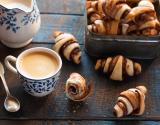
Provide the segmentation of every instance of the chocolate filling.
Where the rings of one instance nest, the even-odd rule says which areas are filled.
[[[134,32],[135,34],[135,30],[137,33],[137,28],[136,24],[132,21],[131,21],[127,24],[129,24],[129,27],[127,31],[128,33],[132,32],[130,33]]]
[[[66,47],[74,43],[76,43],[76,41],[70,40],[71,41],[66,41],[62,46],[60,49],[60,52],[63,56],[63,53]]]
[[[105,0],[102,4],[102,8],[105,15],[107,15],[106,8],[106,2]]]
[[[77,55],[80,51],[80,49],[78,47],[74,49],[73,50],[70,55],[70,60],[75,61],[73,60],[75,55]]]
[[[127,99],[130,103],[132,106],[133,107],[135,106],[133,105],[131,100],[128,96],[122,95],[120,96],[123,97]]]
[[[123,115],[126,116],[128,112],[125,104],[123,103],[125,102],[120,101],[116,104],[123,110]]]
[[[127,16],[130,11],[128,8],[127,10],[125,10],[121,17],[121,19],[123,19]]]
[[[134,25],[136,24],[132,21],[128,22],[129,25]]]
[[[120,22],[118,32],[118,34],[122,34],[122,24],[124,23]]]
[[[123,57],[122,66],[122,78],[124,78],[128,76],[127,72],[126,71],[126,67],[127,59]]]
[[[138,91],[137,90],[135,91],[138,98],[138,103],[137,101],[138,104],[138,108],[133,112],[137,114],[138,112],[139,114],[140,106],[140,95]]]
[[[71,92],[71,94],[75,95],[79,94],[78,93],[77,89],[73,86],[70,86],[69,88],[69,92]]]
[[[91,10],[88,14],[87,17],[90,22],[92,17],[97,18],[99,19],[100,17],[101,16],[97,14],[95,10]],[[90,23],[92,23],[91,21]]]
[[[90,21],[91,16],[96,12],[93,11],[89,13],[88,14],[87,16]]]
[[[135,22],[141,22],[139,21],[144,22],[154,20],[154,17],[149,15],[146,13],[142,14],[141,14],[136,17],[135,18]]]
[[[109,67],[108,74],[110,75],[113,71],[116,64],[120,56],[115,56],[117,57],[113,57],[112,61],[109,63]]]
[[[98,4],[96,0],[96,4],[95,2],[93,8],[95,8],[96,11],[98,11]]]

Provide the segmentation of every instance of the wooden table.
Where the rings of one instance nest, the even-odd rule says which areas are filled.
[[[82,63],[78,66],[75,65],[63,59],[63,65],[61,77],[56,87],[56,91],[50,95],[46,97],[42,98],[36,98],[29,95],[24,92],[20,82],[18,78],[13,74],[7,70],[5,75],[10,89],[13,95],[17,96],[21,103],[22,109],[17,113],[8,113],[4,110],[3,106],[3,102],[5,98],[5,92],[1,82],[0,91],[1,89],[0,98],[0,125],[8,125],[10,124],[15,125],[19,124],[28,125],[26,124],[35,125],[45,125],[49,124],[62,125],[79,125],[83,124],[92,125],[106,125],[104,124],[113,125],[123,125],[127,124],[132,125],[159,125],[160,115],[160,91],[160,58],[150,61],[140,61],[143,65],[143,74],[138,77],[125,81],[121,83],[117,83],[109,80],[103,74],[95,72],[94,69],[95,59],[93,59],[86,54],[84,50],[84,0],[37,0],[39,7],[41,12],[42,24],[41,28],[39,32],[34,38],[33,43],[24,48],[20,49],[10,49],[0,44],[0,61],[3,62],[5,57],[10,54],[16,56],[26,49],[37,46],[41,46],[51,48],[54,43],[52,36],[52,32],[56,30],[60,30],[73,33],[77,38],[81,46],[83,52],[82,59]],[[131,87],[134,87],[140,83],[148,87],[148,97],[146,100],[146,110],[145,114],[141,117],[130,117],[119,119],[115,118],[112,113],[112,109],[120,92]],[[64,92],[64,84],[67,79],[72,72],[78,72],[85,76],[88,82],[94,83],[94,89],[93,93],[85,102],[81,103],[75,103],[67,99]],[[118,121],[120,120],[128,120],[126,121]]]

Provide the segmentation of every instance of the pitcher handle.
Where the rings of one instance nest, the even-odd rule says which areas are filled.
[[[17,70],[11,63],[11,62],[15,64],[16,64],[16,62],[17,58],[13,56],[10,55],[6,57],[5,60],[5,64],[7,68],[11,71],[16,74],[18,74],[17,71]]]

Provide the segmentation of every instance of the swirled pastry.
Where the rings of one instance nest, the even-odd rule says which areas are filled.
[[[80,62],[81,56],[81,52],[79,42],[78,44],[77,40],[72,34],[60,32],[61,31],[56,31],[55,33],[54,31],[55,42],[55,46],[54,44],[53,49],[57,52],[61,54],[63,54],[63,55],[67,60],[72,61],[77,64],[81,63]]]
[[[102,20],[96,20],[93,24],[89,25],[88,26],[88,30],[91,32],[102,34],[106,34],[115,35],[120,33],[119,29],[120,25],[119,21],[114,20],[110,20],[105,22]]]
[[[86,81],[80,74],[76,73],[72,73],[66,83],[65,91],[68,98],[69,98],[74,101],[82,101],[86,99],[89,95],[91,91],[91,90],[90,86],[87,86]]]
[[[87,2],[86,6],[92,10],[94,10],[94,15],[91,20],[90,15],[89,17],[89,22],[88,29],[93,32],[101,34],[112,35],[120,35],[118,34],[127,35],[133,35],[131,34],[150,36],[158,35],[160,30],[160,23],[157,17],[155,9],[153,4],[154,0],[99,0],[92,2],[94,1]],[[104,31],[98,29],[102,29],[102,27],[106,27]],[[109,29],[115,29],[114,32],[110,32],[114,30]],[[131,5],[134,4],[134,6]],[[109,25],[110,27],[107,26]]]
[[[148,0],[143,0],[139,2],[137,7],[135,7],[128,13],[124,19],[125,23],[127,23],[129,26],[130,22],[131,22],[137,25],[137,29],[135,29],[141,33],[141,34],[149,36],[157,35],[159,33],[160,25],[160,24],[157,18],[155,9],[154,8],[153,3]]]
[[[101,59],[97,60],[95,67],[95,70],[100,70],[102,69],[104,73],[107,73],[110,77],[110,79],[114,80],[121,81],[126,77],[131,77],[135,75],[137,75],[141,73],[141,65],[138,63],[134,62],[131,60],[121,55],[120,55],[113,57],[109,57],[105,59]]]
[[[88,24],[88,29],[91,33],[92,32],[103,34],[106,34],[107,33],[107,29],[103,20],[96,20],[93,24],[89,25]]]
[[[138,115],[142,115],[144,113],[145,109],[145,96],[147,92],[147,90],[145,86],[137,86],[139,87],[129,89],[120,93],[120,97],[119,95],[116,105],[114,107],[114,111],[113,111],[116,116],[117,117],[121,117],[126,116],[131,114]]]
[[[93,8],[89,8],[88,10],[87,8],[87,15],[89,23],[92,23],[96,21],[97,20],[101,20],[102,18]]]

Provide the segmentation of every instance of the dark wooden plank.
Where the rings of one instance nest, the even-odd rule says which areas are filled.
[[[159,125],[160,123],[160,122],[148,121],[150,122],[141,122],[143,121],[139,122],[131,121],[125,122],[127,121],[123,122],[125,121],[119,122],[121,121],[115,122],[117,121],[113,122],[115,121],[111,122],[107,121],[27,121],[29,120],[23,121],[11,121],[3,120],[5,121],[0,121],[0,124],[3,125],[19,125],[17,124],[22,125]]]
[[[36,34],[33,40],[34,42],[49,43],[53,43],[53,39],[52,35],[53,31],[60,30],[66,32],[74,33],[73,34],[78,40],[81,45],[84,41],[84,17],[82,16],[65,15],[54,15],[54,14],[52,15],[42,14],[41,19],[42,17],[42,22],[40,31]]]
[[[153,61],[142,61],[143,67],[144,69],[142,75],[120,83],[114,82],[107,79],[105,75],[98,73],[94,71],[94,66],[95,60],[88,57],[86,53],[83,51],[82,59],[82,63],[78,66],[71,63],[63,59],[63,64],[62,73],[59,81],[56,86],[56,91],[46,97],[42,98],[36,98],[29,95],[24,92],[20,82],[16,76],[12,73],[7,70],[6,74],[7,82],[11,91],[21,102],[22,106],[21,110],[17,113],[11,114],[6,112],[3,107],[3,102],[5,97],[5,93],[1,81],[0,91],[1,89],[0,98],[0,119],[40,119],[71,120],[83,120],[81,119],[88,120],[160,120],[160,99],[159,101],[160,94],[159,89],[160,91],[160,83],[159,85],[160,77],[160,58]],[[148,90],[148,94],[146,98],[146,110],[144,115],[140,117],[133,117],[133,116],[120,119],[115,118],[112,112],[114,106],[117,98],[120,92],[129,88],[137,86],[138,85],[143,85],[147,86]],[[90,84],[92,81],[95,87],[92,96],[88,98],[85,102],[81,103],[75,103],[67,99],[64,90],[64,84],[67,79],[72,72],[77,72],[82,74]],[[31,44],[25,48],[21,49],[9,49],[0,44],[0,49],[1,53],[0,56],[0,60],[3,61],[5,57],[10,54],[16,56],[22,51],[28,48],[38,46],[42,46],[51,48],[53,44]]]
[[[46,1],[42,0],[37,0],[38,6],[39,8],[41,13],[51,13],[64,14],[68,14],[83,15],[84,13],[84,4],[85,0],[44,0]]]

